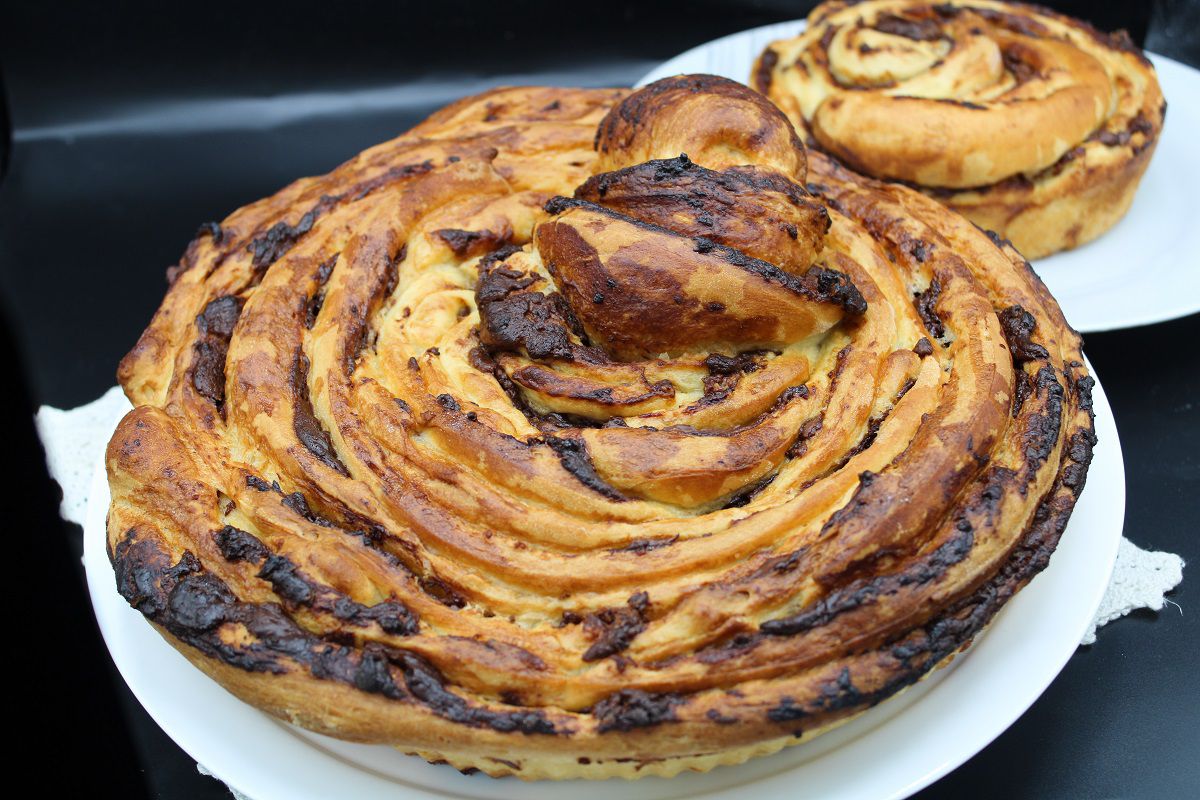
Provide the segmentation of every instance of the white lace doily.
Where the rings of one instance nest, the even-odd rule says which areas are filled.
[[[1143,550],[1124,537],[1119,544],[1118,554],[1110,582],[1091,627],[1081,641],[1081,645],[1092,645],[1096,640],[1096,631],[1100,627],[1139,608],[1160,611],[1166,603],[1173,603],[1164,596],[1181,582],[1184,562],[1180,556],[1172,553]]]
[[[90,486],[94,470],[118,421],[132,408],[119,386],[114,386],[98,399],[88,404],[69,410],[62,410],[42,405],[35,417],[36,426],[44,447],[50,476],[62,487],[60,514],[65,520],[83,525]]]

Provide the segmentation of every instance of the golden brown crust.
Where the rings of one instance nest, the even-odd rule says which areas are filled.
[[[1028,257],[1037,258],[1087,242],[1103,233],[1127,211],[1160,134],[1166,107],[1151,64],[1122,31],[1108,36],[1079,21],[1036,6],[987,0],[956,0],[947,4],[906,0],[874,0],[859,3],[831,0],[812,10],[807,29],[796,38],[771,44],[758,59],[752,76],[757,88],[779,105],[815,145],[865,174],[903,182],[921,189],[983,227],[1011,240]]]
[[[205,230],[186,252],[162,307],[120,371],[134,407],[110,441],[108,542],[119,590],[190,660],[239,697],[286,720],[349,740],[383,742],[464,768],[528,777],[635,777],[732,763],[814,735],[903,690],[967,645],[1009,597],[1046,564],[1084,482],[1094,437],[1079,339],[1017,252],[917,192],[855,176],[818,153],[807,159],[782,115],[745,87],[715,77],[675,77],[633,95],[617,90],[502,89],[459,102],[323,177],[303,180]],[[622,142],[651,158],[682,147],[690,153],[629,164]],[[763,157],[744,150],[747,119],[761,135]]]

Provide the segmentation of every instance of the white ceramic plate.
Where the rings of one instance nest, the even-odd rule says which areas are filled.
[[[105,547],[105,520],[110,497],[102,463],[94,474],[84,531],[84,559],[91,597],[104,638],[122,675],[146,710],[183,749],[221,779],[256,800],[315,800],[389,797],[416,800],[439,798],[521,798],[525,800],[610,800],[615,793],[631,800],[756,797],[760,800],[902,798],[931,783],[971,757],[1014,722],[1048,686],[1080,643],[1107,587],[1121,535],[1125,500],[1124,468],[1116,428],[1105,394],[1097,383],[1094,396],[1098,443],[1084,492],[1048,568],[1006,606],[970,650],[920,684],[817,740],[743,765],[668,779],[530,784],[515,780],[461,775],[449,767],[431,765],[387,747],[352,744],[309,733],[277,721],[233,697],[184,659],[118,594]]]
[[[1200,126],[1200,72],[1166,57],[1150,53],[1169,107],[1165,129],[1129,212],[1114,228],[1085,246],[1035,261],[1033,266],[1059,302],[1069,323],[1082,332],[1113,330],[1164,321],[1200,311],[1200,213],[1191,194],[1200,183],[1200,150],[1192,138]],[[797,35],[806,25],[803,20],[760,27],[704,43],[662,64],[641,79],[639,86],[667,76],[688,73],[709,73],[745,82],[759,53],[772,41]]]

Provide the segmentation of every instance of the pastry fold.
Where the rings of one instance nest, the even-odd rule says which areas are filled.
[[[1084,482],[1094,441],[1089,388],[1078,337],[1017,252],[916,191],[863,178],[804,148],[786,117],[756,92],[722,78],[683,75],[636,91],[510,87],[463,100],[324,176],[303,179],[202,229],[177,265],[164,303],[118,373],[134,406],[108,445],[108,544],[118,589],[183,655],[241,699],[290,722],[348,740],[385,743],[466,770],[531,778],[667,775],[736,762],[804,740],[897,693],[958,653],[1049,559]]]

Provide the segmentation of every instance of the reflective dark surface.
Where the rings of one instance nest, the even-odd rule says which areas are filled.
[[[47,480],[29,418],[37,402],[67,407],[89,401],[113,384],[116,362],[137,338],[165,291],[164,268],[175,261],[198,224],[272,192],[298,176],[326,171],[365,147],[397,134],[452,99],[502,83],[628,85],[657,63],[701,42],[749,27],[803,16],[810,2],[736,2],[568,4],[541,2],[490,4],[445,0],[436,4],[278,3],[245,8],[240,4],[9,4],[0,10],[0,61],[14,130],[8,171],[0,188],[0,343],[9,378],[4,398],[16,476],[5,480],[10,506],[3,518],[10,537],[9,621],[25,640],[6,645],[17,673],[8,691],[31,706],[17,717],[30,753],[50,762],[36,771],[44,794],[80,783],[123,797],[228,798],[222,785],[195,772],[195,764],[148,717],[118,679],[96,632],[78,566],[80,531],[56,517],[57,488]],[[1191,576],[1172,597],[1186,612],[1140,613],[1106,627],[1094,647],[1080,649],[1044,696],[998,741],[919,797],[1188,797],[1200,788],[1200,672],[1194,667],[1200,631]],[[1200,315],[1171,323],[1086,337],[1088,353],[1112,401],[1125,452],[1128,486],[1126,534],[1142,547],[1172,550],[1200,564],[1200,354]],[[1200,2],[1163,0],[1153,3],[1050,3],[1108,29],[1127,27],[1138,41],[1197,66]]]

